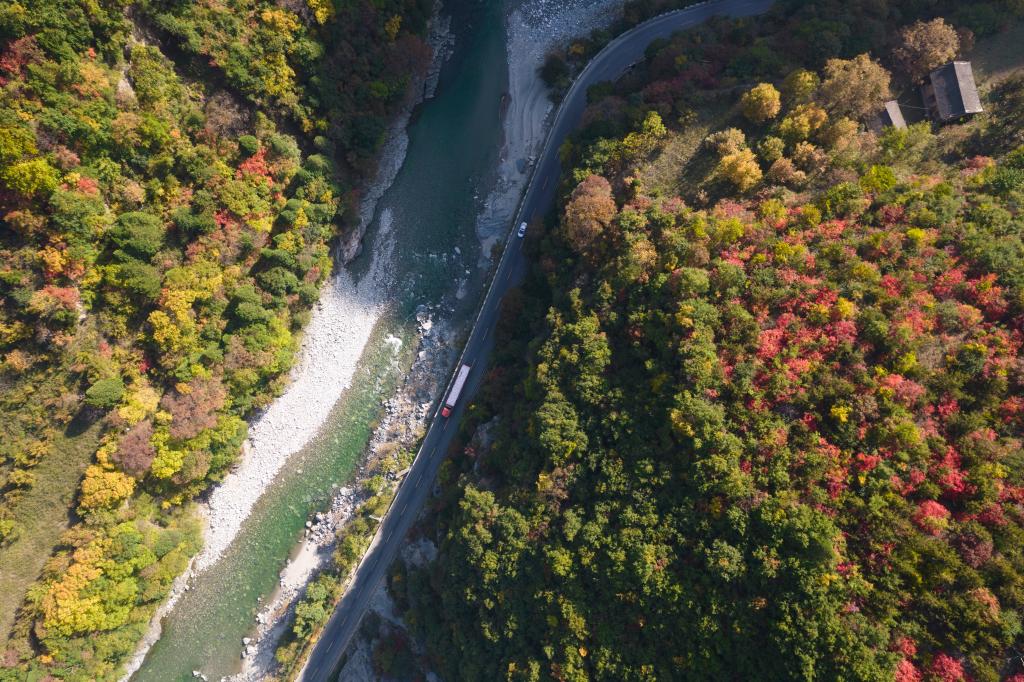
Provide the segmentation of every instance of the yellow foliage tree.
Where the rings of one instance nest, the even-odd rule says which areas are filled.
[[[749,148],[743,148],[733,153],[723,156],[717,168],[717,174],[730,182],[741,192],[745,192],[761,181],[763,174],[755,155]]]
[[[103,572],[100,566],[107,544],[102,541],[95,541],[74,551],[72,564],[62,574],[60,580],[51,584],[42,601],[43,625],[50,633],[62,636],[68,636],[97,629],[97,625],[104,621],[103,607],[99,595],[84,596],[83,593],[91,583],[102,576]]]
[[[81,485],[80,508],[87,511],[96,509],[112,507],[132,495],[135,485],[135,479],[117,471],[108,471],[96,464],[88,467]]]
[[[283,9],[275,7],[265,9],[260,13],[260,17],[264,24],[274,31],[282,35],[285,39],[289,41],[293,38],[293,34],[298,30],[301,25],[299,18],[294,14]]]
[[[402,16],[398,14],[391,16],[384,25],[385,32],[391,42],[394,42],[400,30],[402,22]]]
[[[652,153],[667,134],[667,130],[660,115],[653,111],[647,113],[639,131],[629,133],[622,142],[622,149],[625,156],[637,160]]]
[[[29,600],[39,605],[44,632],[38,633],[45,638],[74,636],[92,632],[113,630],[127,623],[138,598],[138,583],[134,575],[157,560],[150,548],[141,545],[142,536],[133,523],[122,523],[97,534],[80,535],[71,543],[78,545],[70,557],[70,563],[47,582],[33,588],[28,595]],[[119,547],[117,560],[111,557],[115,547]]]
[[[144,378],[135,382],[131,387],[118,410],[118,415],[130,426],[137,424],[157,410],[160,397]]]
[[[156,310],[150,314],[148,320],[152,329],[152,338],[161,348],[171,353],[180,353],[190,346],[196,332],[194,323],[189,320],[184,326],[174,321],[162,310]]]
[[[749,120],[756,123],[760,123],[774,118],[778,115],[781,108],[781,96],[778,90],[772,85],[768,83],[761,83],[743,95],[741,99],[741,106],[744,116]]]
[[[802,103],[807,101],[813,96],[820,84],[820,79],[818,75],[811,71],[800,69],[790,73],[783,82],[782,87],[782,92],[788,103]]]
[[[779,123],[779,133],[788,143],[793,144],[807,139],[828,122],[828,114],[822,108],[812,104],[803,104],[798,106],[792,111]]]
[[[307,4],[313,14],[316,21],[321,25],[327,23],[334,15],[334,6],[332,0],[307,0]]]
[[[13,164],[0,171],[0,179],[11,190],[25,197],[31,197],[37,194],[47,195],[57,187],[58,181],[57,171],[42,157]]]
[[[152,443],[157,453],[151,465],[150,472],[154,477],[162,479],[169,479],[181,469],[186,454],[185,450],[170,447],[170,437],[168,429],[164,426],[156,430],[152,438]]]

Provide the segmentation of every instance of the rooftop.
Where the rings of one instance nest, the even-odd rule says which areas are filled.
[[[931,72],[924,88],[925,100],[929,108],[940,121],[947,121],[969,114],[979,113],[983,111],[975,82],[971,63],[964,61],[954,61]]]
[[[894,127],[902,129],[908,127],[899,104],[897,100],[889,100],[884,103],[883,122]]]

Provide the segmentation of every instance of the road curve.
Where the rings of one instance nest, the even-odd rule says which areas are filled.
[[[400,549],[404,538],[430,493],[438,469],[455,434],[465,406],[479,388],[493,344],[492,334],[504,294],[523,280],[526,270],[522,239],[516,236],[516,226],[543,215],[554,201],[560,174],[559,147],[578,124],[586,107],[587,88],[597,83],[615,79],[643,59],[647,46],[655,39],[666,38],[678,31],[695,26],[715,16],[751,16],[763,13],[771,6],[773,0],[713,0],[653,18],[620,35],[597,54],[579,75],[560,104],[516,217],[510,228],[506,245],[456,369],[463,363],[471,365],[472,369],[459,403],[446,420],[436,411],[411,468],[403,481],[368,550],[364,555],[344,596],[329,620],[311,653],[299,678],[305,682],[326,682],[337,677],[340,661],[367,608],[373,593]]]

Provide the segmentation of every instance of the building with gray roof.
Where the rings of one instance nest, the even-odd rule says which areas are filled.
[[[983,111],[974,77],[973,70],[970,62],[962,61],[954,61],[932,71],[921,88],[921,93],[926,107],[934,121],[943,123],[978,113]]]

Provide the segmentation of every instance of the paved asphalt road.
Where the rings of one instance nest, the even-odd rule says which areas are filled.
[[[326,682],[336,678],[341,657],[358,626],[374,591],[399,551],[404,538],[430,493],[439,466],[456,431],[465,406],[479,388],[493,344],[492,332],[497,321],[501,300],[508,289],[523,281],[527,266],[523,251],[523,240],[516,237],[516,225],[542,216],[554,200],[560,172],[558,149],[580,120],[586,105],[587,89],[593,84],[614,79],[643,59],[646,48],[655,39],[668,37],[675,32],[699,24],[715,15],[748,16],[764,13],[773,0],[715,0],[710,2],[658,16],[623,34],[603,49],[581,73],[561,104],[515,221],[510,228],[507,244],[460,361],[473,367],[459,403],[447,420],[436,412],[413,464],[404,481],[369,550],[364,556],[351,584],[314,648],[300,678],[308,682]]]

